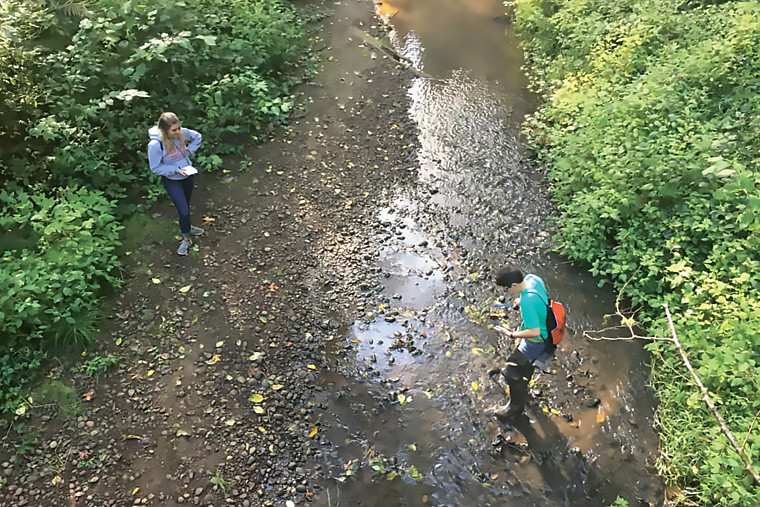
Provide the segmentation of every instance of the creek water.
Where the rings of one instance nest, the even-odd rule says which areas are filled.
[[[419,182],[414,188],[399,189],[395,202],[377,217],[388,228],[377,264],[385,276],[378,310],[342,330],[343,336],[329,347],[336,364],[335,373],[320,374],[323,437],[328,456],[318,465],[325,477],[315,505],[355,506],[449,505],[453,506],[610,505],[619,495],[634,505],[662,504],[662,484],[654,472],[658,438],[653,428],[655,401],[647,382],[646,354],[638,343],[589,341],[581,331],[604,328],[604,316],[614,311],[615,294],[598,287],[597,280],[548,249],[550,209],[544,174],[530,165],[519,135],[521,122],[538,104],[528,89],[519,42],[500,0],[384,0],[374,3],[378,13],[392,27],[391,40],[396,51],[427,76],[415,78],[409,91],[411,114],[419,129]],[[496,322],[492,302],[501,295],[490,281],[496,267],[512,262],[544,279],[552,296],[566,304],[571,330],[549,371],[535,374],[534,402],[528,410],[529,423],[508,428],[484,414],[488,406],[506,401],[504,384],[487,374],[491,367],[502,365],[511,345],[497,338],[487,324]],[[508,313],[501,317],[516,325],[516,316]]]

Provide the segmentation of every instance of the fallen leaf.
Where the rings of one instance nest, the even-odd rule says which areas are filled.
[[[254,352],[249,358],[250,361],[258,361],[261,357],[264,354],[261,352]]]
[[[264,316],[260,316],[260,321],[263,323],[267,323],[268,321],[268,319]]]
[[[479,389],[479,384],[476,382],[472,382],[471,386],[471,390],[476,391],[480,390]]]
[[[600,413],[597,413],[596,418],[596,422],[598,423],[602,423],[604,422],[606,418],[604,414]]]
[[[406,402],[411,400],[411,397],[407,398],[407,396],[403,394],[399,394],[398,396],[398,400],[401,405],[404,405]]]
[[[153,375],[154,374],[154,370],[150,369],[152,370],[148,370],[147,375],[149,377]]]
[[[122,435],[122,440],[138,440],[142,439],[142,437],[137,435],[131,434],[129,435]]]
[[[135,487],[132,491],[131,495],[135,495],[139,492],[140,488],[139,487]]]
[[[308,435],[308,438],[312,438],[317,435],[318,431],[318,427],[314,427],[310,432]]]
[[[307,368],[311,370],[316,370],[316,366],[313,364],[309,364],[308,366],[307,364]]]
[[[152,278],[152,282],[155,284],[160,284],[161,282],[162,281],[158,278]]]
[[[206,216],[207,217],[203,217],[203,221],[206,222],[214,222],[215,220],[214,218]]]
[[[260,415],[265,413],[265,411],[261,406],[257,405],[253,407],[253,410],[255,413]]]
[[[187,431],[180,429],[178,431],[177,429],[176,436],[178,437],[185,436],[189,436],[189,434]]]
[[[264,399],[262,395],[257,393],[253,393],[249,399],[249,400],[254,403],[261,403]]]
[[[279,390],[283,388],[284,386],[279,384],[275,384],[270,387],[274,390]]]
[[[63,482],[63,480],[61,476],[57,475],[51,480],[51,485],[54,486],[55,486]]]
[[[236,422],[236,420],[234,419],[227,419],[225,422],[226,425],[229,426],[233,426]]]
[[[120,346],[122,344],[123,340],[121,337],[119,338],[117,338],[116,342],[115,340],[115,345],[118,346]]]
[[[86,392],[83,396],[86,401],[91,401],[94,396],[94,391],[91,390],[91,391]]]
[[[218,363],[220,360],[221,359],[219,354],[214,354],[210,359],[206,361],[206,364],[211,365]]]
[[[269,291],[273,293],[279,288],[274,282],[271,282],[269,285]]]
[[[218,341],[217,343],[216,341],[215,347],[218,348],[222,347],[224,345],[224,341]]]
[[[179,289],[179,292],[182,293],[186,293],[191,289],[191,285],[187,285]]]

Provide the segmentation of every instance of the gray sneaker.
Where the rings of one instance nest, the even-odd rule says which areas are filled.
[[[189,248],[192,244],[192,241],[188,241],[182,240],[177,251],[178,254],[183,256],[187,255]]]
[[[190,230],[190,234],[192,235],[199,236],[204,234],[204,229],[195,226],[191,226]]]

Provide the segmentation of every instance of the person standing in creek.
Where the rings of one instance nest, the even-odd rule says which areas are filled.
[[[511,339],[519,339],[519,343],[508,358],[506,369],[503,373],[509,386],[510,400],[506,405],[492,408],[487,411],[501,420],[510,420],[522,415],[529,395],[528,385],[534,371],[534,363],[547,353],[546,340],[548,336],[546,325],[548,294],[542,279],[532,274],[524,275],[517,267],[509,266],[498,270],[495,279],[496,285],[505,288],[508,293],[515,298],[513,307],[520,309],[522,321],[521,329],[515,332],[500,326],[494,328],[498,333]]]
[[[198,172],[192,165],[190,154],[195,153],[199,147],[202,139],[201,134],[196,131],[182,127],[178,116],[170,111],[160,114],[157,125],[149,129],[149,138],[148,151],[149,165],[152,172],[161,176],[165,188],[178,212],[180,231],[182,240],[177,251],[178,255],[186,255],[192,243],[190,236],[194,235],[198,236],[205,232],[202,228],[191,225],[190,216],[190,200],[194,184],[194,175]]]

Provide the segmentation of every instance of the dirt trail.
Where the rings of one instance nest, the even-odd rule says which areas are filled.
[[[186,259],[175,256],[175,213],[166,199],[127,229],[125,238],[126,288],[111,310],[107,330],[90,356],[116,354],[120,363],[96,380],[79,373],[70,380],[80,397],[90,392],[78,415],[54,426],[56,411],[40,408],[31,424],[38,427],[38,450],[20,456],[14,466],[11,452],[0,458],[8,483],[0,491],[1,506],[239,505],[244,506],[299,504],[319,492],[304,464],[322,452],[321,434],[312,421],[314,381],[325,366],[325,342],[338,338],[336,331],[364,311],[362,292],[378,285],[378,274],[372,264],[378,249],[371,242],[378,207],[387,201],[395,184],[409,178],[415,167],[414,127],[406,115],[406,91],[411,75],[358,39],[346,36],[351,25],[382,39],[384,32],[367,3],[352,2],[315,7],[335,10],[326,20],[322,70],[314,84],[301,87],[292,126],[246,152],[251,162],[247,171],[237,171],[237,161],[229,161],[227,173],[198,176],[192,216],[207,229]]]

